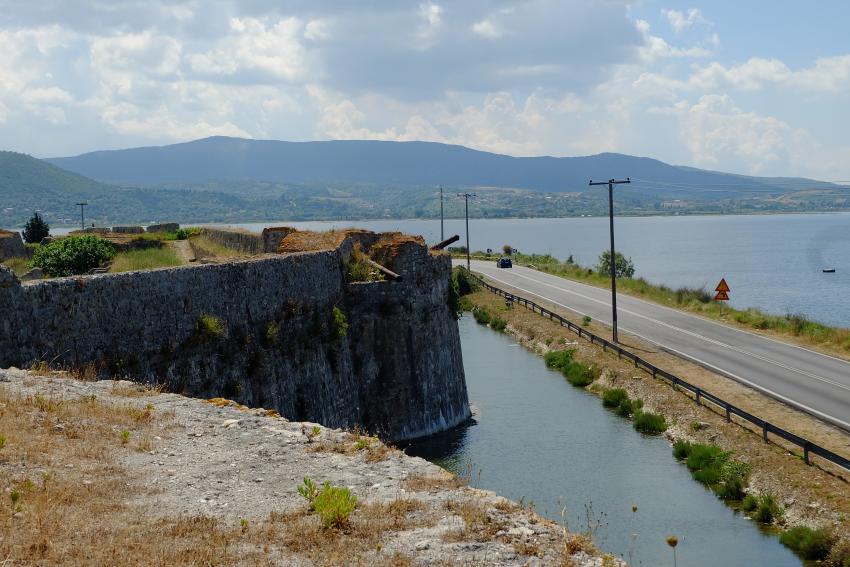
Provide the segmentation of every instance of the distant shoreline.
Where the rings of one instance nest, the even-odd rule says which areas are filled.
[[[174,221],[186,226],[231,226],[245,224],[271,223],[276,224],[294,223],[367,222],[394,221],[406,222],[413,221],[439,221],[440,217],[368,217],[346,218],[342,217],[330,218],[302,219],[245,219],[238,222],[228,221]],[[701,217],[787,216],[800,215],[831,215],[850,214],[850,209],[838,211],[796,211],[792,212],[778,211],[769,211],[738,213],[715,213],[709,212],[689,213],[650,214],[631,213],[627,212],[619,213],[615,211],[615,217],[644,218]],[[470,216],[470,220],[544,220],[595,218],[607,218],[608,215],[587,215],[568,216]],[[51,229],[64,230],[70,231],[78,229],[78,225],[57,225],[51,225]],[[143,223],[119,222],[123,225],[134,225],[145,226],[165,221],[153,221]],[[465,220],[463,216],[454,216],[443,219],[447,221]],[[9,230],[23,230],[23,225],[10,227]]]

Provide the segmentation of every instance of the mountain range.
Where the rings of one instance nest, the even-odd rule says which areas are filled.
[[[471,216],[492,217],[595,215],[608,212],[605,187],[589,187],[587,181],[630,178],[632,183],[616,187],[618,214],[723,213],[738,212],[842,210],[849,206],[850,188],[810,179],[748,176],[670,165],[654,159],[610,153],[581,157],[514,157],[445,144],[425,142],[349,141],[292,142],[213,137],[172,145],[91,152],[77,156],[39,160],[22,154],[0,151],[0,226],[19,226],[37,209],[55,224],[73,223],[76,218],[74,202],[90,202],[87,216],[99,224],[140,223],[168,220],[184,222],[228,222],[406,217],[430,217],[439,216],[438,185],[445,186],[448,194],[472,190],[478,195],[470,209]],[[456,216],[463,212],[458,199],[447,201],[447,215]]]
[[[544,192],[582,192],[588,190],[588,181],[630,177],[640,184],[661,186],[665,184],[690,185],[696,190],[718,188],[783,192],[791,185],[809,188],[828,188],[830,184],[807,179],[758,178],[669,165],[654,159],[611,153],[580,157],[515,157],[480,151],[461,146],[427,142],[347,141],[294,142],[211,137],[190,142],[164,146],[93,152],[73,157],[52,158],[45,161],[70,171],[105,182],[134,185],[195,184],[216,180],[300,183],[304,184],[363,183],[408,186],[422,185],[429,186],[442,185],[468,187],[482,186],[526,189]]]

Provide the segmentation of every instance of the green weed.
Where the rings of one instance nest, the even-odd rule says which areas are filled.
[[[636,430],[645,434],[659,434],[663,432],[667,429],[667,424],[664,416],[654,413],[638,410],[634,412],[634,418],[633,425]]]
[[[506,328],[507,324],[506,320],[498,316],[494,316],[490,322],[490,327],[494,330],[498,332],[504,332]]]
[[[833,536],[827,531],[823,529],[814,529],[804,526],[797,526],[782,533],[780,537],[780,541],[802,558],[808,560],[823,560],[827,558],[835,540]]]
[[[331,486],[327,480],[323,487],[316,495],[312,503],[312,507],[321,517],[324,528],[341,528],[347,526],[350,514],[355,510],[357,500],[355,496],[351,494],[348,488]]]
[[[217,341],[223,337],[225,329],[224,323],[218,318],[210,314],[203,313],[199,317],[195,325],[195,330],[196,338],[201,342],[207,343]]]
[[[629,400],[628,394],[624,389],[618,388],[604,390],[602,398],[604,407],[611,408],[618,408],[624,401]]]

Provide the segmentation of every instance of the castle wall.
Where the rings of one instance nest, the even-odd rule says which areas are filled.
[[[172,391],[205,397],[223,396],[251,405],[277,409],[284,417],[318,422],[330,426],[359,426],[395,440],[429,434],[452,426],[469,417],[469,411],[456,322],[447,304],[450,268],[449,258],[429,255],[425,246],[411,246],[398,261],[411,275],[400,282],[345,283],[343,262],[344,246],[340,250],[267,256],[242,261],[139,272],[62,278],[21,286],[8,269],[0,269],[0,366],[26,367],[41,359],[59,367],[97,366],[103,374],[163,383]],[[220,334],[205,331],[199,321],[212,317],[224,326]],[[344,314],[348,328],[342,337],[334,316],[335,306]]]

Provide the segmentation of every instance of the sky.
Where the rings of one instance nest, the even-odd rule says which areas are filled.
[[[176,143],[214,135],[287,140],[364,139],[437,141],[518,156],[541,155],[568,156],[613,152],[652,157],[674,164],[765,176],[804,176],[827,180],[850,180],[850,137],[843,126],[850,124],[850,39],[844,28],[850,19],[850,3],[843,1],[740,0],[703,2],[599,0],[327,0],[143,0],[0,0],[0,148],[48,158],[96,150]]]

